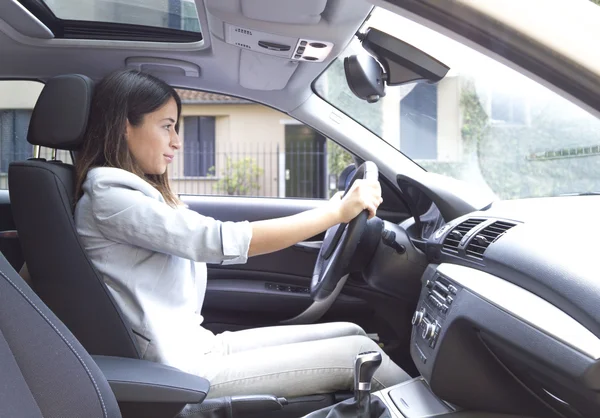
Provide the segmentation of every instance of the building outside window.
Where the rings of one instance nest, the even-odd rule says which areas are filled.
[[[216,134],[215,121],[215,117],[209,116],[188,116],[183,118],[184,122],[184,137],[183,141],[184,153],[184,176],[189,177],[204,177],[210,174],[210,170],[215,166],[215,140]]]

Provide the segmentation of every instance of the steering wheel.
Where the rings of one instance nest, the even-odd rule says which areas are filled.
[[[348,273],[348,266],[367,224],[369,212],[365,210],[347,224],[339,224],[327,229],[313,272],[310,290],[311,297],[315,301],[321,301],[325,299],[333,292],[341,278]],[[345,195],[350,189],[353,183],[358,179],[378,180],[378,169],[375,163],[368,161],[358,167],[345,189]]]

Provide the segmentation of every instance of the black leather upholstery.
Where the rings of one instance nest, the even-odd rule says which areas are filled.
[[[131,331],[101,278],[89,259],[76,230],[73,217],[75,180],[74,166],[66,164],[35,159],[12,163],[9,167],[9,190],[12,210],[24,256],[36,293],[65,324],[91,354],[135,358],[139,358],[139,352]],[[48,81],[34,109],[29,132],[29,142],[62,149],[75,149],[81,141],[87,123],[92,92],[92,81],[86,77],[77,75],[55,77]]]
[[[139,358],[139,353],[130,330],[104,283],[89,259],[76,231],[73,217],[74,197],[74,167],[66,164],[33,160],[12,163],[9,168],[9,187],[13,216],[34,289],[38,295],[65,324],[91,354]]]
[[[121,417],[116,400],[106,380],[95,363],[69,331],[30,289],[2,255],[0,255],[0,417],[57,418],[116,418]]]
[[[81,146],[87,125],[93,91],[93,81],[88,77],[81,75],[66,75],[54,77],[48,81],[36,103],[31,119],[27,139],[32,144],[55,149],[75,150]]]

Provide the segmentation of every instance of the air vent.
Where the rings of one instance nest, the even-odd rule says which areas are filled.
[[[238,42],[236,42],[235,45],[241,47],[248,49],[250,49],[252,48],[248,45]]]
[[[506,231],[515,226],[515,224],[499,221],[497,221],[484,228],[471,239],[466,249],[467,255],[482,260],[484,252],[490,244],[498,240]]]
[[[246,35],[252,36],[252,32],[250,30],[239,28],[235,28],[235,32]]]
[[[457,254],[460,242],[465,235],[471,230],[478,225],[482,223],[485,219],[469,219],[454,227],[448,234],[445,239],[443,243],[443,249],[444,251]]]

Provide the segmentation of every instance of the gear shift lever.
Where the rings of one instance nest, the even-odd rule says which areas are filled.
[[[358,410],[357,418],[370,418],[370,398],[371,382],[374,374],[381,364],[382,360],[381,354],[377,351],[370,351],[366,352],[360,353],[356,356],[354,372],[354,389],[355,399]]]

